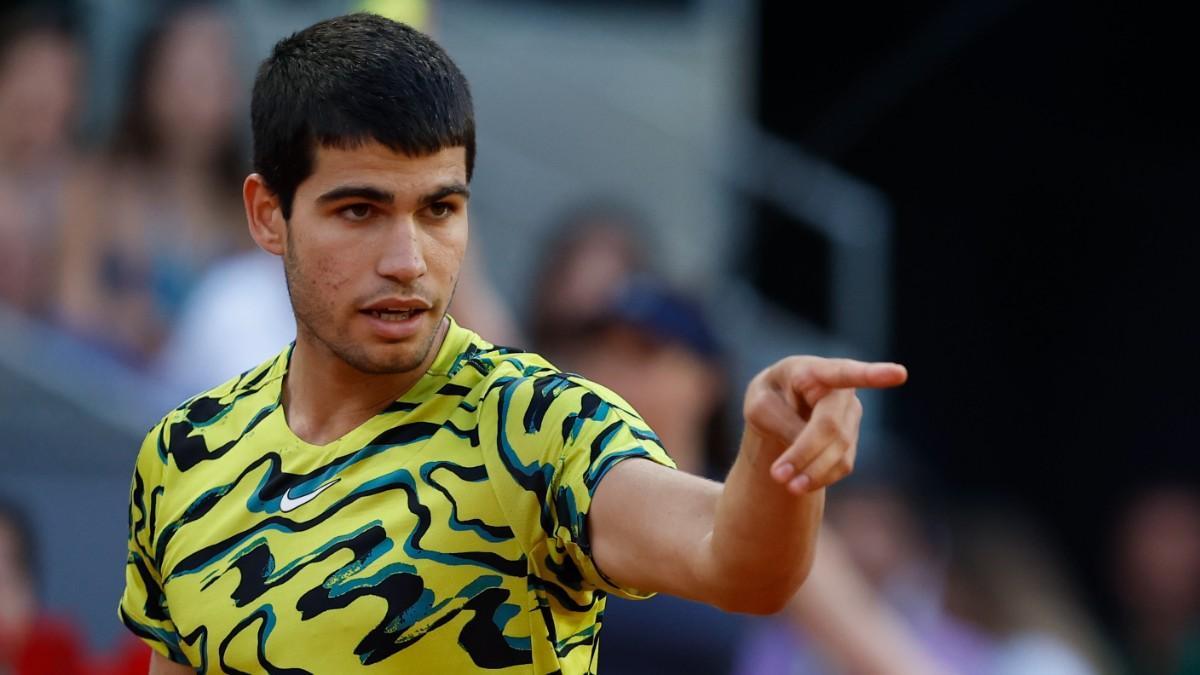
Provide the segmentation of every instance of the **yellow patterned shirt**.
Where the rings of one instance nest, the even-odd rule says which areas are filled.
[[[309,445],[290,432],[279,400],[292,349],[171,411],[148,435],[139,454],[131,488],[126,586],[118,612],[126,626],[163,655],[203,672],[246,673],[593,673],[597,666],[598,639],[606,593],[639,598],[639,591],[616,586],[596,568],[589,551],[587,514],[594,489],[609,469],[626,458],[639,457],[674,466],[655,436],[622,399],[601,386],[555,369],[538,355],[494,347],[453,322],[431,368],[415,386],[378,415],[326,446]]]

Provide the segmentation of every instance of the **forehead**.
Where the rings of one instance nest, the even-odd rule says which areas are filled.
[[[372,141],[353,148],[317,147],[311,174],[298,187],[296,196],[312,198],[330,189],[345,185],[371,186],[387,190],[399,196],[425,194],[434,189],[451,183],[466,184],[466,150],[461,146],[446,148],[430,155],[412,156],[394,151],[383,145]]]

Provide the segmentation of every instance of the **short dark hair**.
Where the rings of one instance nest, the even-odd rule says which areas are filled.
[[[312,172],[317,145],[348,149],[373,141],[410,156],[425,156],[450,147],[465,147],[468,182],[473,172],[475,141],[473,108],[467,80],[441,47],[426,35],[402,23],[369,13],[357,13],[322,21],[279,41],[257,72],[251,105],[255,171],[262,175],[268,187],[279,197],[284,218],[289,218],[296,189]]]

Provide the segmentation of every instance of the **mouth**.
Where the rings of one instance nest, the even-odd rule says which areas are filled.
[[[432,304],[418,297],[393,297],[379,300],[360,308],[359,312],[367,321],[371,331],[375,336],[389,342],[408,340],[422,331],[422,327],[428,325],[423,316],[433,310]]]
[[[420,314],[428,310],[417,308],[410,308],[406,309],[379,309],[363,310],[362,313],[380,320],[392,322],[403,322]]]

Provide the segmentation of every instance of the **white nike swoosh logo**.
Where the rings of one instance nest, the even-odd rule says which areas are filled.
[[[314,499],[325,490],[340,480],[339,478],[333,478],[318,487],[309,493],[299,496],[292,496],[291,489],[287,490],[280,501],[280,507],[283,512],[289,512],[305,504]]]

